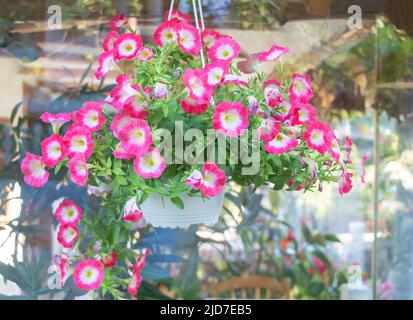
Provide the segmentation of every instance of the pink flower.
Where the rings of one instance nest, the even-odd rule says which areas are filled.
[[[110,95],[113,100],[111,104],[117,109],[121,110],[125,104],[129,101],[132,96],[140,95],[140,87],[136,84],[132,84],[129,78],[129,74],[121,74],[116,78],[117,86],[112,90]]]
[[[138,292],[141,285],[142,279],[140,273],[133,273],[129,282],[128,287],[128,293],[132,296],[136,296]]]
[[[151,60],[154,56],[154,54],[151,48],[147,47],[143,47],[138,53],[138,59],[143,62]]]
[[[143,43],[140,35],[136,35],[132,33],[126,33],[119,36],[119,37],[114,44],[114,57],[117,59],[134,59],[143,46]]]
[[[55,212],[55,216],[58,221],[63,225],[71,225],[76,226],[82,217],[83,213],[82,209],[70,199],[63,201],[58,207]]]
[[[150,147],[146,152],[137,156],[134,162],[134,171],[140,176],[145,179],[155,178],[156,179],[160,177],[165,169],[166,165],[164,159],[161,155],[158,149],[154,147]]]
[[[86,159],[90,157],[92,153],[94,147],[93,142],[91,136],[91,131],[86,127],[77,125],[69,128],[63,138],[64,143],[67,154],[70,158],[76,155],[83,155]]]
[[[304,76],[298,74],[294,74],[292,77],[292,83],[290,89],[290,91],[291,99],[299,101],[303,103],[307,103],[309,101],[314,97],[313,92],[311,88],[311,81],[309,76],[308,75]]]
[[[128,23],[128,21],[123,13],[120,14],[120,15],[116,17],[111,19],[110,22],[110,26],[111,30],[115,31],[119,29],[124,25]]]
[[[233,38],[229,36],[221,36],[208,51],[207,54],[209,59],[214,62],[216,61],[220,61],[229,63],[230,62],[239,55],[241,48]]]
[[[263,119],[261,120],[261,124],[257,131],[258,131],[259,138],[261,141],[268,142],[272,140],[276,137],[280,130],[280,123],[273,118],[266,118],[268,119]]]
[[[231,74],[226,74],[223,81],[223,84],[234,84],[238,86],[242,85],[248,87],[248,81],[243,77],[239,75]]]
[[[63,113],[53,114],[46,112],[41,115],[40,119],[45,123],[47,123],[51,124],[53,129],[53,133],[58,134],[61,127],[62,126],[66,123],[70,122],[72,119],[72,115],[68,113]]]
[[[46,165],[43,161],[42,158],[31,153],[27,153],[21,164],[21,171],[24,176],[24,182],[31,186],[36,188],[40,188],[44,186],[47,182],[49,178],[49,172],[45,169]]]
[[[268,106],[273,107],[274,107],[279,104],[284,100],[280,92],[280,86],[281,86],[279,82],[275,80],[270,80],[265,83],[264,93],[265,99],[265,100]]]
[[[77,265],[74,269],[74,282],[77,287],[82,290],[92,290],[96,289],[100,287],[104,277],[104,270],[101,262],[94,260],[85,260]]]
[[[191,24],[191,17],[189,14],[185,14],[181,13],[178,9],[172,9],[171,16],[171,21],[175,23],[182,22],[184,22],[188,24]],[[167,21],[169,16],[170,10],[166,11],[164,15],[165,21]]]
[[[340,158],[340,153],[341,151],[339,142],[337,138],[333,135],[332,136],[331,141],[331,145],[329,151],[333,158],[338,162]]]
[[[345,138],[346,154],[346,161],[351,164],[352,162],[350,158],[351,154],[352,148],[353,143],[350,137],[346,136]]]
[[[114,151],[114,157],[118,159],[129,160],[133,159],[135,156],[135,154],[131,154],[129,153],[123,148],[121,143],[119,143],[116,147]]]
[[[101,260],[102,264],[107,268],[112,268],[115,266],[118,259],[118,255],[114,252],[112,252],[104,256]]]
[[[175,23],[166,21],[159,25],[155,31],[153,38],[157,46],[163,46],[166,44],[170,44],[176,41],[178,36],[174,27]]]
[[[79,234],[78,229],[76,226],[70,224],[68,225],[60,225],[58,232],[57,239],[60,244],[65,248],[69,249],[73,248],[74,244],[77,239]]]
[[[114,50],[111,50],[104,52],[100,55],[98,59],[99,63],[99,67],[97,69],[95,73],[95,77],[98,81],[99,80],[112,70],[114,63]]]
[[[208,104],[206,103],[198,103],[193,99],[189,96],[183,100],[182,103],[182,108],[186,113],[191,114],[201,114],[205,112],[208,108]]]
[[[308,103],[303,103],[305,104],[297,104],[293,112],[292,125],[299,125],[313,122],[316,120],[317,116],[317,112],[316,108],[312,105]]]
[[[103,42],[103,48],[105,52],[110,51],[113,49],[114,49],[114,45],[116,41],[119,37],[119,35],[118,33],[114,31],[110,31],[106,36]]]
[[[84,156],[80,154],[76,154],[76,155],[72,157],[69,161],[68,165],[70,176],[72,182],[80,186],[85,186],[88,180],[88,168],[87,163]]]
[[[330,149],[332,138],[332,132],[331,128],[327,125],[319,121],[315,121],[309,124],[305,129],[306,130],[303,136],[303,140],[307,142],[307,144],[311,149],[316,150],[320,153],[323,154]]]
[[[260,64],[259,60],[258,59],[258,54],[252,54],[247,57],[247,60],[239,61],[237,64],[238,67],[240,71],[244,73],[249,74],[256,72],[259,72]]]
[[[189,186],[196,190],[200,190],[202,194],[206,197],[215,197],[221,193],[226,183],[226,177],[225,172],[221,169],[214,163],[205,163],[203,167],[202,176],[201,176],[199,171],[195,170],[191,175],[185,182]]]
[[[283,100],[283,101],[279,103],[277,107],[274,108],[274,118],[278,120],[279,121],[284,122],[290,119],[293,115],[295,108],[296,107],[292,104],[295,102],[290,102],[286,100]]]
[[[205,29],[201,34],[201,38],[204,45],[207,50],[211,49],[212,47],[215,43],[221,36],[219,33],[214,30],[210,29]]]
[[[58,267],[60,279],[60,283],[63,287],[66,280],[69,270],[68,260],[66,256],[62,254],[61,256],[57,255],[55,255],[53,256],[53,260],[54,264]]]
[[[360,177],[362,185],[363,184],[365,184],[365,173],[366,175],[365,165],[368,159],[367,155],[365,154],[363,154],[361,164],[361,173]]]
[[[139,118],[141,119],[149,115],[148,111],[145,109],[149,106],[150,102],[146,96],[146,95],[140,93],[140,94],[132,96],[126,101],[124,106],[123,111],[129,115],[134,118]]]
[[[221,62],[214,62],[216,63],[207,64],[204,69],[207,75],[207,84],[212,87],[215,87],[219,85],[223,80],[229,69],[229,65],[225,63]]]
[[[248,109],[238,102],[220,102],[216,107],[214,111],[213,120],[213,128],[217,131],[221,133],[230,137],[242,136],[249,123],[248,116]]]
[[[343,170],[343,172],[339,180],[339,194],[342,195],[343,195],[350,192],[352,190],[353,184],[352,186],[352,181],[351,179],[353,175],[349,172],[348,172],[343,163],[340,163]]]
[[[312,262],[317,268],[320,274],[324,274],[327,270],[327,269],[326,265],[322,262],[320,258],[316,257],[315,256],[312,260]]]
[[[48,166],[52,168],[64,158],[65,154],[65,150],[63,141],[62,137],[56,134],[54,134],[47,138],[40,143],[43,157],[42,158],[43,162]]]
[[[184,82],[190,93],[190,97],[199,103],[206,103],[211,98],[212,94],[212,88],[208,84],[207,74],[204,70],[200,69],[187,69],[184,74],[183,77]]]
[[[129,222],[136,223],[137,222],[143,218],[143,214],[142,211],[138,210],[132,210],[128,211],[125,211],[123,218],[123,219],[125,222]]]
[[[267,51],[261,52],[258,57],[259,59],[259,61],[275,61],[279,59],[282,56],[290,51],[290,48],[288,47],[283,47],[275,45],[274,45]]]
[[[199,55],[201,48],[201,40],[198,33],[198,30],[193,26],[184,22],[180,22],[174,26],[174,28],[178,36],[177,38],[179,47],[186,53],[192,55]]]
[[[270,141],[266,142],[264,149],[266,151],[270,153],[271,154],[282,154],[286,152],[288,152],[295,148],[298,144],[298,140],[291,138],[280,132],[275,136],[275,138]]]
[[[113,119],[111,125],[111,129],[113,133],[116,138],[120,139],[120,132],[125,126],[129,124],[129,122],[133,119],[130,112],[126,112],[126,110],[117,114]]]
[[[146,121],[142,119],[132,119],[120,132],[120,136],[122,148],[129,154],[135,154],[142,153],[146,152],[153,141],[152,139],[150,127]]]
[[[155,99],[163,99],[167,97],[169,93],[168,85],[158,82],[154,85],[153,95]]]
[[[99,102],[94,101],[90,101],[85,104],[82,109],[76,112],[75,117],[75,121],[83,126],[89,128],[91,132],[99,131],[105,122],[105,118],[102,113],[102,108]]]

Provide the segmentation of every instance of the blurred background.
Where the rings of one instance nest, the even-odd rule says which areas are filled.
[[[148,258],[148,266],[142,273],[144,280],[139,299],[210,298],[221,294],[220,285],[240,278],[270,279],[285,285],[278,295],[295,299],[413,299],[413,139],[413,2],[406,0],[226,0],[218,1],[202,0],[206,26],[231,35],[241,44],[243,56],[268,49],[273,44],[292,47],[292,52],[282,59],[288,72],[310,73],[316,97],[313,102],[324,120],[330,122],[341,137],[348,135],[353,139],[354,165],[359,168],[362,153],[367,153],[366,184],[355,181],[354,191],[342,198],[333,186],[325,185],[322,193],[286,192],[269,188],[254,191],[233,185],[229,185],[220,222],[214,227],[193,227],[187,230],[155,229],[145,235],[142,244],[155,252]],[[52,214],[53,204],[67,195],[80,204],[91,201],[83,190],[66,181],[63,174],[56,175],[43,189],[36,190],[23,184],[19,170],[22,149],[39,154],[41,140],[48,136],[47,127],[37,120],[42,112],[69,112],[80,108],[84,101],[104,99],[113,87],[114,78],[109,75],[102,83],[93,78],[102,41],[109,30],[109,19],[124,11],[132,25],[137,26],[145,42],[152,42],[152,35],[169,6],[169,1],[153,0],[99,0],[33,1],[0,1],[0,299],[70,299],[81,294],[67,282],[62,292],[48,286],[52,256],[61,250],[56,242],[56,226]],[[180,0],[176,5],[183,13],[192,13],[191,1]],[[275,73],[270,64],[266,71]]]

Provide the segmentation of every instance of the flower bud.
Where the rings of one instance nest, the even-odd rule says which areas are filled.
[[[155,99],[163,99],[167,97],[169,93],[169,91],[167,85],[162,83],[157,82],[154,87],[153,93]]]

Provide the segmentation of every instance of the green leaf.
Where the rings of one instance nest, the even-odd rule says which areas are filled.
[[[181,209],[184,209],[184,204],[181,198],[179,197],[173,197],[172,199],[171,197],[171,202],[176,206]]]
[[[92,66],[92,63],[90,63],[88,67],[86,69],[82,75],[81,79],[80,80],[79,85],[82,84],[82,83],[88,74]]]
[[[324,236],[325,240],[333,242],[340,242],[342,241],[333,234],[327,234]]]

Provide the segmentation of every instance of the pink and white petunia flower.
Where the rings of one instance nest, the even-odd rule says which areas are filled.
[[[240,86],[242,85],[248,87],[248,81],[242,75],[230,74],[226,74],[224,77],[223,82],[221,83],[226,84],[236,84],[234,85]]]
[[[138,210],[133,210],[125,211],[123,218],[124,221],[127,222],[136,223],[143,218],[143,212],[137,209]]]
[[[140,94],[131,97],[127,100],[124,106],[123,111],[129,115],[133,118],[137,118],[142,119],[147,116],[149,115],[149,113],[146,108],[148,107],[150,103],[147,99],[144,94]]]
[[[58,221],[63,225],[77,225],[81,218],[82,218],[83,212],[81,208],[75,203],[71,200],[69,199],[60,203],[58,207],[55,212],[55,216]]]
[[[268,106],[273,107],[274,107],[279,104],[284,100],[280,92],[280,86],[281,86],[279,82],[275,80],[270,80],[265,83],[264,93],[265,99],[265,100]]]
[[[151,48],[147,47],[144,47],[139,51],[137,56],[140,61],[145,62],[151,60],[154,56],[154,54]]]
[[[121,143],[119,143],[116,147],[114,151],[114,157],[118,159],[126,160],[130,160],[134,158],[135,156],[134,154],[130,154],[123,148]]]
[[[72,115],[69,113],[64,113],[52,114],[50,113],[46,112],[41,115],[40,119],[45,123],[51,124],[53,129],[53,133],[58,134],[61,127],[72,120]]]
[[[54,168],[56,164],[60,162],[65,156],[65,149],[62,137],[56,134],[54,134],[47,138],[40,143],[43,157],[42,158],[44,163],[48,166]]]
[[[118,259],[118,255],[114,252],[112,252],[104,256],[101,260],[102,264],[107,268],[112,268],[115,266]]]
[[[111,50],[104,52],[98,57],[99,65],[95,73],[95,78],[98,80],[107,75],[107,73],[111,71],[112,70],[115,63],[114,52],[114,50]]]
[[[220,61],[229,63],[230,62],[239,55],[241,49],[237,42],[233,38],[229,36],[221,36],[208,51],[207,54],[209,59],[214,62],[216,61]]]
[[[76,286],[77,287],[82,290],[87,290],[87,291],[96,289],[100,287],[104,277],[104,269],[101,262],[96,260],[88,259],[90,260],[85,260],[78,264],[74,269],[74,277],[73,279]]]
[[[317,116],[317,112],[316,108],[312,105],[308,103],[303,103],[305,104],[297,104],[294,109],[293,114],[292,121],[292,125],[298,125],[310,123],[316,120]]]
[[[20,167],[21,171],[24,176],[24,182],[29,185],[36,188],[40,188],[44,186],[47,182],[49,178],[49,173],[46,169],[46,163],[42,159],[42,158],[38,156],[31,153],[26,153],[26,155],[22,162]]]
[[[153,95],[155,99],[162,99],[166,98],[169,94],[169,90],[167,85],[163,83],[157,82],[154,86]]]
[[[339,142],[337,138],[333,135],[332,136],[331,141],[331,145],[329,150],[328,150],[333,158],[338,162],[340,159],[340,151],[341,151]]]
[[[126,33],[119,36],[119,37],[114,44],[114,55],[115,59],[134,59],[143,46],[143,43],[140,35],[138,35],[131,33]]]
[[[201,48],[201,40],[199,36],[198,30],[193,26],[189,24],[183,22],[179,22],[181,23],[176,24],[174,28],[178,36],[177,38],[179,47],[186,53],[192,55],[199,55]]]
[[[258,54],[252,54],[248,56],[246,60],[241,61],[237,62],[237,65],[240,71],[244,73],[249,74],[260,71],[260,68],[261,64],[258,58]]]
[[[117,139],[120,139],[120,132],[134,117],[131,116],[131,113],[125,110],[121,112],[117,114],[116,114],[112,121],[111,126],[111,128],[112,132]]]
[[[188,24],[191,24],[191,16],[188,14],[184,14],[177,9],[172,9],[170,22],[171,21],[176,23],[180,22],[184,22]],[[169,17],[170,11],[168,11],[170,10],[166,11],[164,15],[165,21],[167,21]]]
[[[259,61],[275,61],[282,57],[282,56],[290,51],[290,48],[288,47],[283,47],[275,45],[274,45],[267,51],[261,52],[258,57]]]
[[[105,118],[102,112],[102,108],[99,102],[94,101],[90,101],[85,104],[80,110],[76,112],[75,117],[75,121],[79,124],[88,128],[92,132],[99,131],[105,122]]]
[[[110,51],[114,49],[114,45],[116,41],[119,37],[119,35],[117,32],[113,31],[110,31],[106,36],[103,42],[103,48],[105,52]]]
[[[70,176],[72,182],[80,186],[85,186],[88,180],[88,175],[89,175],[87,162],[84,156],[80,154],[77,154],[70,159],[68,165]]]
[[[128,286],[128,292],[131,296],[135,296],[138,292],[141,284],[142,279],[140,274],[141,270],[145,267],[146,263],[147,256],[151,253],[151,249],[146,249],[141,257],[140,257],[136,260],[135,264],[131,266],[132,276]]]
[[[63,139],[65,145],[65,149],[67,153],[67,156],[72,157],[76,155],[83,155],[86,159],[90,157],[93,151],[94,145],[92,140],[91,133],[90,129],[84,126],[76,125],[70,127],[67,131]]]
[[[176,41],[178,36],[176,31],[174,27],[175,23],[171,22],[165,21],[158,26],[153,36],[155,43],[159,46],[163,46],[167,44],[170,44]]]
[[[291,102],[287,100],[283,100],[283,101],[279,103],[277,107],[274,108],[274,117],[279,121],[284,122],[291,119],[294,113],[295,107],[295,102]]]
[[[249,122],[248,117],[248,109],[238,102],[220,102],[216,107],[214,111],[213,120],[213,128],[217,131],[221,133],[230,137],[234,137],[239,136],[244,134],[245,130],[248,126]]]
[[[60,244],[65,248],[72,249],[79,235],[79,232],[77,227],[69,224],[70,225],[60,225],[58,232],[57,239]]]
[[[218,32],[212,29],[206,29],[202,31],[201,35],[201,39],[203,43],[203,44],[207,50],[211,49],[212,47],[215,43],[221,36]]]
[[[181,106],[182,104],[182,108],[186,113],[191,114],[201,114],[205,112],[208,108],[208,104],[206,103],[199,103],[197,102],[189,96],[183,100]]]
[[[198,190],[200,185],[202,182],[203,174],[198,170],[194,170],[189,177],[185,180],[185,184],[189,186],[194,189]]]
[[[128,21],[123,13],[120,14],[120,15],[116,17],[111,19],[110,22],[110,26],[111,30],[115,31],[119,29],[123,26],[127,24],[128,22]]]
[[[211,63],[206,65],[204,69],[207,75],[207,82],[209,86],[214,87],[218,86],[223,80],[229,69],[229,65],[227,63],[219,62],[214,62],[216,63]]]
[[[213,93],[212,88],[208,84],[207,74],[204,70],[200,69],[187,69],[184,74],[183,77],[184,82],[190,93],[190,97],[199,103],[206,103],[211,97]]]
[[[137,156],[134,162],[134,171],[140,176],[145,179],[155,178],[154,179],[159,178],[162,174],[166,167],[164,158],[161,155],[158,149],[154,147],[150,147],[146,152]]]
[[[112,99],[111,105],[120,111],[129,100],[130,102],[130,98],[134,96],[140,95],[140,86],[136,84],[132,84],[129,78],[129,74],[122,74],[116,77],[117,86],[111,91],[110,95]]]
[[[146,152],[153,141],[150,128],[146,120],[140,119],[132,119],[120,132],[120,137],[122,148],[129,154],[140,154]]]
[[[275,138],[265,144],[264,150],[271,154],[282,154],[290,151],[295,148],[298,144],[298,140],[290,137],[280,132],[275,136]]]
[[[202,194],[206,197],[214,197],[220,194],[223,190],[226,183],[226,177],[225,172],[221,169],[214,163],[204,163],[202,174],[196,169],[185,182],[188,185],[194,189],[200,190]]]
[[[313,97],[314,95],[311,86],[311,81],[309,75],[305,75],[305,76],[297,74],[292,75],[292,83],[290,89],[290,94],[291,100],[296,100],[300,102],[305,103],[309,102]]]
[[[63,255],[54,255],[53,257],[53,261],[54,263],[58,268],[60,278],[60,282],[61,286],[64,286],[65,282],[66,281],[68,277],[69,271],[68,259],[67,259],[66,255],[62,254]]]
[[[261,120],[261,124],[257,131],[258,131],[258,135],[260,140],[266,142],[268,142],[274,139],[279,132],[280,130],[280,123],[273,118],[265,118]]]
[[[316,150],[320,153],[323,154],[330,149],[332,140],[332,131],[330,127],[322,122],[318,121],[314,121],[314,122],[310,124],[305,128],[305,132],[303,136],[303,140],[307,142],[307,144],[311,149]]]

